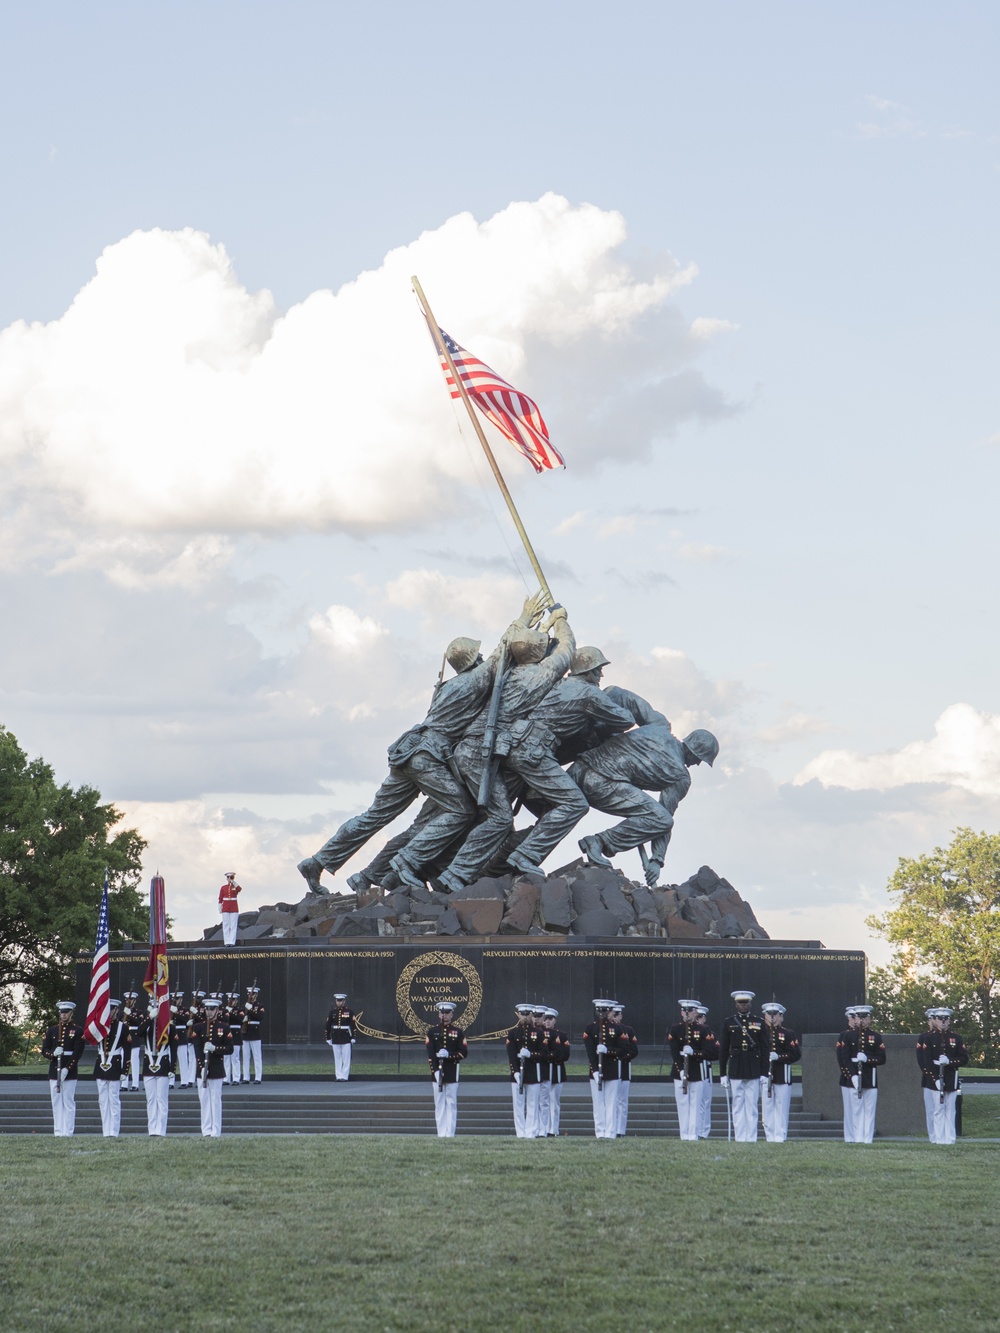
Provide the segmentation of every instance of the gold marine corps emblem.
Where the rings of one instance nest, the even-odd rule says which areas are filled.
[[[436,1003],[449,1000],[456,1005],[455,1023],[467,1031],[479,1015],[483,996],[481,979],[473,964],[457,953],[445,951],[429,951],[419,955],[404,968],[397,983],[396,992],[397,1009],[405,1027],[412,1033],[422,1038],[428,1029],[438,1021]]]

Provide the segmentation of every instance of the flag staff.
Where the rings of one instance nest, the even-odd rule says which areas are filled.
[[[551,603],[555,603],[546,579],[527,533],[468,394],[450,353],[441,336],[439,327],[432,313],[417,276],[411,276],[411,282],[439,354],[446,362],[457,390],[465,406],[491,469],[505,501],[541,588]]]

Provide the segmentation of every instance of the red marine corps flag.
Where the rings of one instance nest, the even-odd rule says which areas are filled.
[[[167,1044],[171,1017],[170,1009],[165,911],[165,885],[163,877],[158,874],[151,879],[150,896],[150,956],[143,987],[151,996],[151,1008],[156,1011],[155,1047],[160,1049]]]

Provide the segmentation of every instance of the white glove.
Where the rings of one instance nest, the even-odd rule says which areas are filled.
[[[531,1058],[531,1050],[523,1045],[518,1054],[519,1059],[525,1060]]]
[[[767,1083],[768,1083],[768,1079],[766,1075],[760,1075],[760,1081],[761,1087],[766,1087]]]
[[[694,1053],[693,1048],[689,1045],[685,1045],[681,1052],[682,1056],[691,1057]]]
[[[860,1085],[860,1074],[856,1074],[851,1077],[852,1084],[855,1089],[859,1089]]]
[[[128,1081],[128,1076],[122,1075],[120,1079],[120,1083],[123,1088],[127,1087]]]
[[[853,1058],[853,1062],[860,1064],[867,1063],[868,1059],[867,1055],[863,1052],[860,1052]]]
[[[945,1054],[941,1054],[935,1062],[940,1066],[944,1066],[950,1064],[949,1057]]]
[[[606,1055],[608,1052],[608,1047],[602,1043],[598,1044],[596,1050],[598,1055]]]
[[[59,1074],[60,1080],[65,1080],[68,1076],[68,1069],[63,1068],[65,1069],[61,1069]]]
[[[207,1040],[204,1044],[204,1053],[209,1054],[215,1052],[216,1048],[215,1044]]]
[[[778,1061],[780,1058],[779,1054],[775,1051],[771,1051],[769,1054],[769,1062],[772,1063]]]
[[[333,1039],[327,1039],[326,1045],[327,1043],[331,1048],[332,1049],[334,1045],[334,1044],[332,1040]]]
[[[64,1053],[64,1049],[61,1045],[53,1050],[53,1058],[60,1058]]]
[[[356,1044],[356,1040],[352,1038],[350,1043],[353,1047],[354,1044]]]
[[[441,1047],[436,1053],[436,1058],[440,1060],[448,1059],[449,1055],[447,1048]]]
[[[730,1079],[728,1075],[722,1075],[720,1078],[720,1085],[725,1088],[729,1088],[730,1084]]]

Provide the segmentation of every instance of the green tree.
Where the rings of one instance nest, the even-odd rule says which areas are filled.
[[[123,817],[113,805],[101,803],[100,792],[88,786],[57,785],[51,767],[41,759],[29,760],[13,735],[0,725],[0,1060],[9,1059],[21,996],[32,1016],[50,1012],[55,1000],[75,990],[75,954],[93,948],[105,870],[109,871],[109,917],[112,949],[130,939],[146,937],[149,917],[138,890],[144,841],[134,829],[112,831]]]
[[[954,1024],[967,1038],[972,1058],[993,1068],[1000,1064],[996,1027],[997,985],[1000,966],[1000,836],[959,827],[950,845],[914,859],[901,858],[887,888],[896,905],[884,914],[868,917],[867,926],[896,946],[896,955],[890,967],[874,970],[870,988],[881,1018],[899,1030],[922,1030],[925,1025],[923,1010],[933,1004],[946,1004],[955,1009]]]

